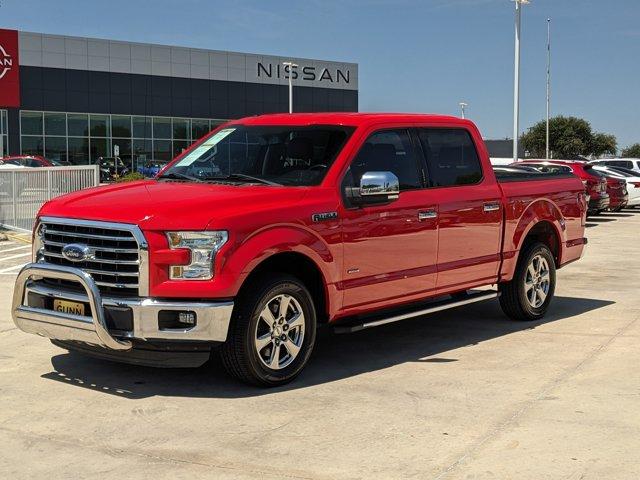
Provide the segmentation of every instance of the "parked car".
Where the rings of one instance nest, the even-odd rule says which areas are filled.
[[[542,172],[547,173],[559,172],[572,173],[581,179],[584,185],[586,193],[589,197],[588,204],[588,215],[598,214],[610,208],[611,199],[609,194],[607,181],[603,173],[593,169],[593,165],[581,161],[565,160],[532,160],[518,161],[514,166],[528,166],[537,169]]]
[[[166,366],[203,364],[217,344],[227,372],[246,382],[264,386],[280,385],[296,377],[308,362],[316,340],[316,327],[324,322],[345,333],[497,297],[506,315],[515,320],[538,320],[549,310],[556,286],[556,270],[582,257],[587,203],[583,183],[572,174],[530,172],[496,178],[478,128],[469,120],[439,115],[330,113],[264,115],[237,120],[219,127],[178,157],[157,178],[81,191],[52,199],[41,208],[34,231],[34,262],[24,267],[16,279],[12,316],[19,329],[51,338],[58,346],[116,360]],[[219,172],[208,177],[197,175],[204,171]]]
[[[96,164],[99,166],[100,174],[100,181],[104,183],[116,181],[120,177],[127,175],[130,171],[123,161],[118,157],[100,157],[96,160]]]
[[[640,174],[640,159],[632,158],[615,158],[613,159],[604,159],[594,160],[589,163],[593,164],[604,165],[612,167],[620,167],[632,170],[639,174]]]
[[[634,207],[640,205],[640,173],[638,173],[628,169],[612,167],[600,165],[595,165],[593,169],[600,171],[606,175],[626,182],[626,189],[628,193],[628,200],[627,207]]]
[[[2,157],[4,158],[0,158],[0,168],[16,168],[16,167],[20,168],[24,167],[16,160],[14,160],[7,157]]]
[[[610,210],[614,212],[618,212],[627,206],[629,198],[626,180],[617,178],[607,175],[607,188],[610,198]]]
[[[159,163],[154,163],[148,162],[143,165],[139,165],[137,169],[138,173],[139,173],[147,177],[155,177],[159,172],[162,169],[163,165]]]
[[[12,160],[17,163],[23,166],[28,167],[40,168],[41,167],[51,167],[56,166],[52,161],[42,156],[38,155],[16,155],[6,157],[2,160]]]

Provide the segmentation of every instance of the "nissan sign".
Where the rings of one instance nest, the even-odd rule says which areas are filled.
[[[16,108],[20,106],[19,71],[18,46],[18,31],[12,30],[0,29],[0,107],[5,107]]]

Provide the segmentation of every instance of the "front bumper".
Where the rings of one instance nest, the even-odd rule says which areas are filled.
[[[126,351],[132,349],[133,341],[141,340],[225,342],[233,308],[233,301],[223,301],[215,303],[166,301],[149,298],[103,298],[91,275],[77,268],[43,263],[31,263],[22,268],[16,280],[12,308],[12,317],[17,327],[26,332],[62,341],[77,341],[117,351]],[[46,298],[67,300],[87,304],[90,315],[84,316],[56,311],[42,306],[29,305],[30,294]],[[184,311],[196,313],[196,324],[189,328],[160,328],[159,313],[168,311]],[[112,307],[131,311],[132,329],[124,331],[109,329],[104,310]],[[37,279],[47,279],[71,281],[80,284],[85,291],[70,291],[45,284]]]

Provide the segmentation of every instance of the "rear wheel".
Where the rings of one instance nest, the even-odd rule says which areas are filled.
[[[511,281],[500,284],[499,288],[501,293],[500,300],[501,307],[506,315],[515,320],[538,320],[544,316],[554,295],[556,278],[555,263],[552,253],[544,243],[534,243],[523,249],[517,264],[514,276]]]
[[[238,298],[234,312],[228,338],[221,350],[222,361],[227,371],[233,376],[247,383],[262,386],[276,386],[284,384],[295,378],[307,364],[315,342],[316,328],[316,317],[313,299],[304,285],[296,277],[281,274],[260,277],[251,283]]]

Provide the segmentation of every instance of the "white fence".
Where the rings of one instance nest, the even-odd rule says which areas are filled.
[[[31,231],[37,212],[45,202],[57,196],[83,189],[99,185],[99,169],[97,165],[87,166],[51,167],[41,168],[0,168],[0,226],[20,231]]]

